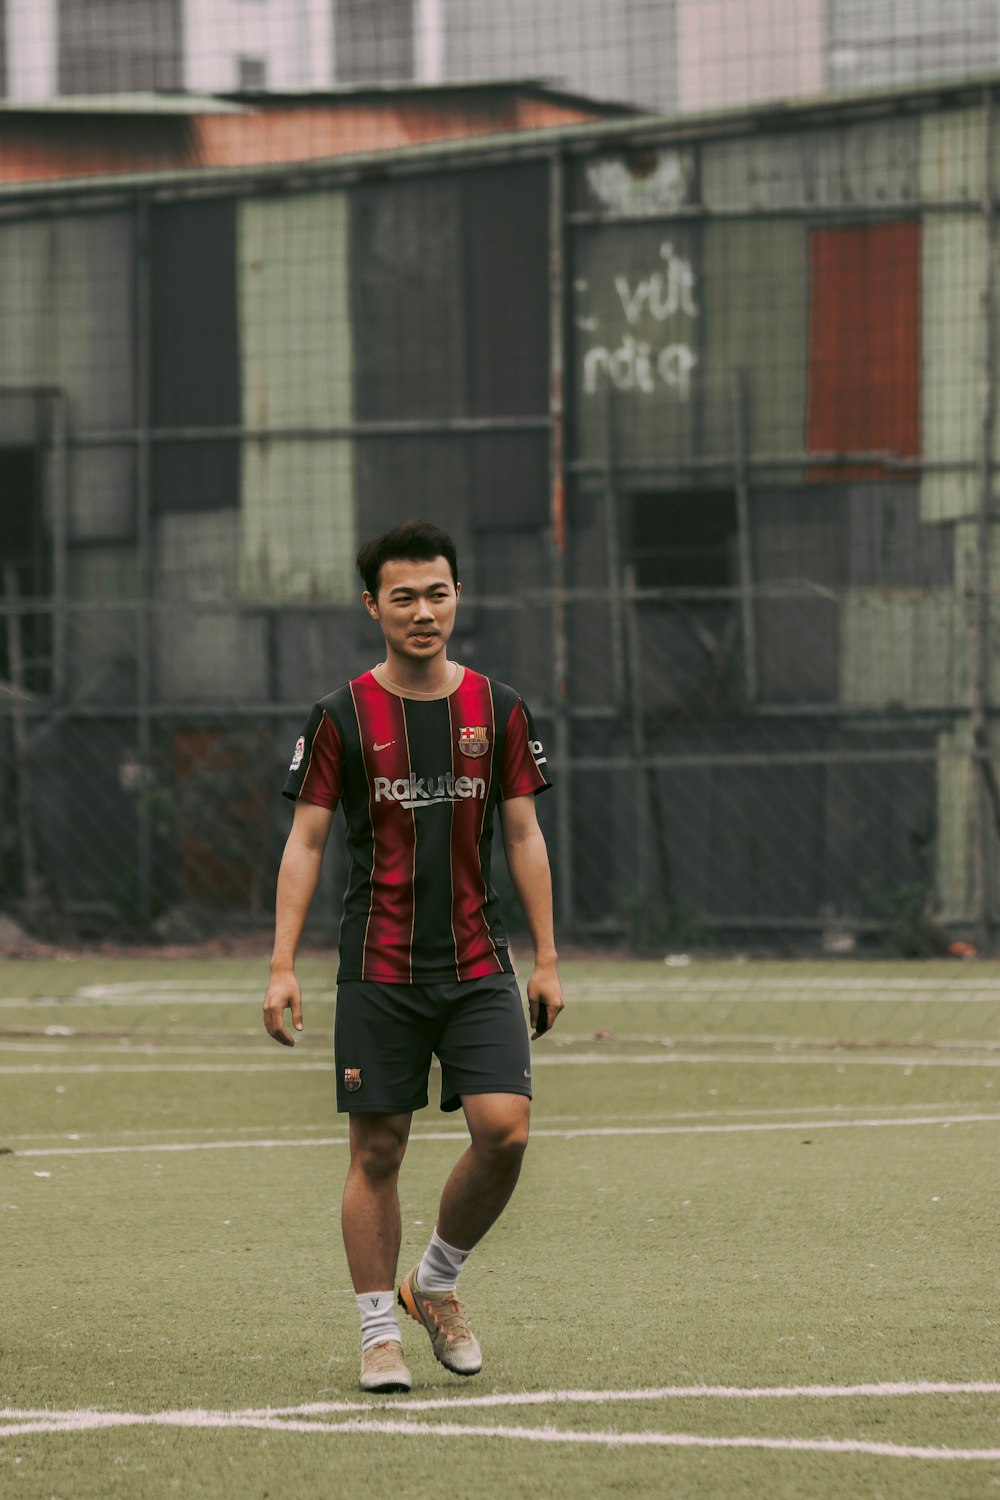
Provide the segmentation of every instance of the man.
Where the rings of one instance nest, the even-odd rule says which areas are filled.
[[[527,1031],[489,872],[494,815],[497,806],[509,872],[527,920],[536,962],[527,986],[533,1040],[553,1025],[564,1005],[556,964],[549,865],[534,806],[534,795],[546,789],[545,756],[524,703],[514,691],[450,660],[447,652],[461,592],[454,544],[448,534],[425,522],[409,521],[364,545],[358,557],[366,609],[384,633],[385,661],[316,703],[296,747],[284,792],[297,803],[278,878],[275,944],[264,1008],[265,1028],[278,1043],[294,1045],[283,1024],[289,1008],[294,1029],[302,1030],[302,999],[293,966],[336,807],[343,803],[350,871],[341,927],[335,1041],[338,1110],[350,1116],[350,1164],[341,1211],[344,1242],[361,1318],[361,1388],[381,1393],[411,1389],[392,1297],[401,1236],[397,1182],[414,1110],[425,1106],[432,1053],[442,1064],[441,1109],[464,1111],[471,1142],[445,1184],[434,1234],[419,1264],[402,1279],[397,1301],[428,1332],[437,1359],[454,1374],[475,1375],[483,1359],[456,1292],[458,1276],[470,1252],[502,1212],[515,1187],[528,1137],[531,1065]]]

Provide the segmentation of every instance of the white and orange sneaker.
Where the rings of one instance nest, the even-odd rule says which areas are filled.
[[[362,1391],[380,1394],[388,1394],[411,1391],[412,1377],[404,1361],[400,1341],[393,1339],[376,1343],[362,1352],[359,1384]]]
[[[417,1267],[403,1278],[398,1293],[398,1302],[412,1318],[423,1325],[430,1337],[434,1356],[452,1373],[468,1376],[478,1373],[483,1365],[481,1347],[466,1322],[463,1306],[453,1291],[434,1293],[422,1291],[417,1282]]]

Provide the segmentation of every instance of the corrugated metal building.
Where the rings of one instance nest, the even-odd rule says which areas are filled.
[[[992,85],[680,122],[647,118],[300,166],[3,190],[0,194],[0,513],[18,590],[53,602],[8,605],[4,675],[13,678],[11,620],[19,619],[19,710],[6,713],[6,810],[28,795],[39,810],[30,878],[70,901],[93,895],[146,916],[185,893],[233,907],[261,908],[260,874],[280,844],[281,807],[269,799],[286,739],[310,700],[370,662],[377,643],[358,607],[352,560],[360,539],[407,514],[427,513],[456,533],[467,589],[456,652],[524,690],[545,730],[559,788],[545,807],[564,925],[675,940],[710,928],[725,936],[876,923],[914,891],[958,924],[990,920],[997,864],[980,745],[1000,683],[988,638],[991,554],[987,450],[995,456],[991,342],[982,340],[981,304],[993,284]],[[28,887],[24,858],[7,852],[8,886]]]

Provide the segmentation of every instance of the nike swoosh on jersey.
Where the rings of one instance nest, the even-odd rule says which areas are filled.
[[[395,739],[381,744],[373,742],[372,748],[375,753],[379,752],[388,748],[395,743]]]

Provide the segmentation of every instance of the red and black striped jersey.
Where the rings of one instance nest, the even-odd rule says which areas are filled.
[[[370,670],[316,703],[296,746],[283,795],[333,809],[343,804],[350,866],[340,933],[340,978],[401,982],[464,980],[512,970],[490,870],[495,808],[501,800],[537,793],[548,787],[545,755],[524,702],[511,688],[470,670],[460,669],[460,681],[448,696],[429,700],[406,699],[385,688]]]

